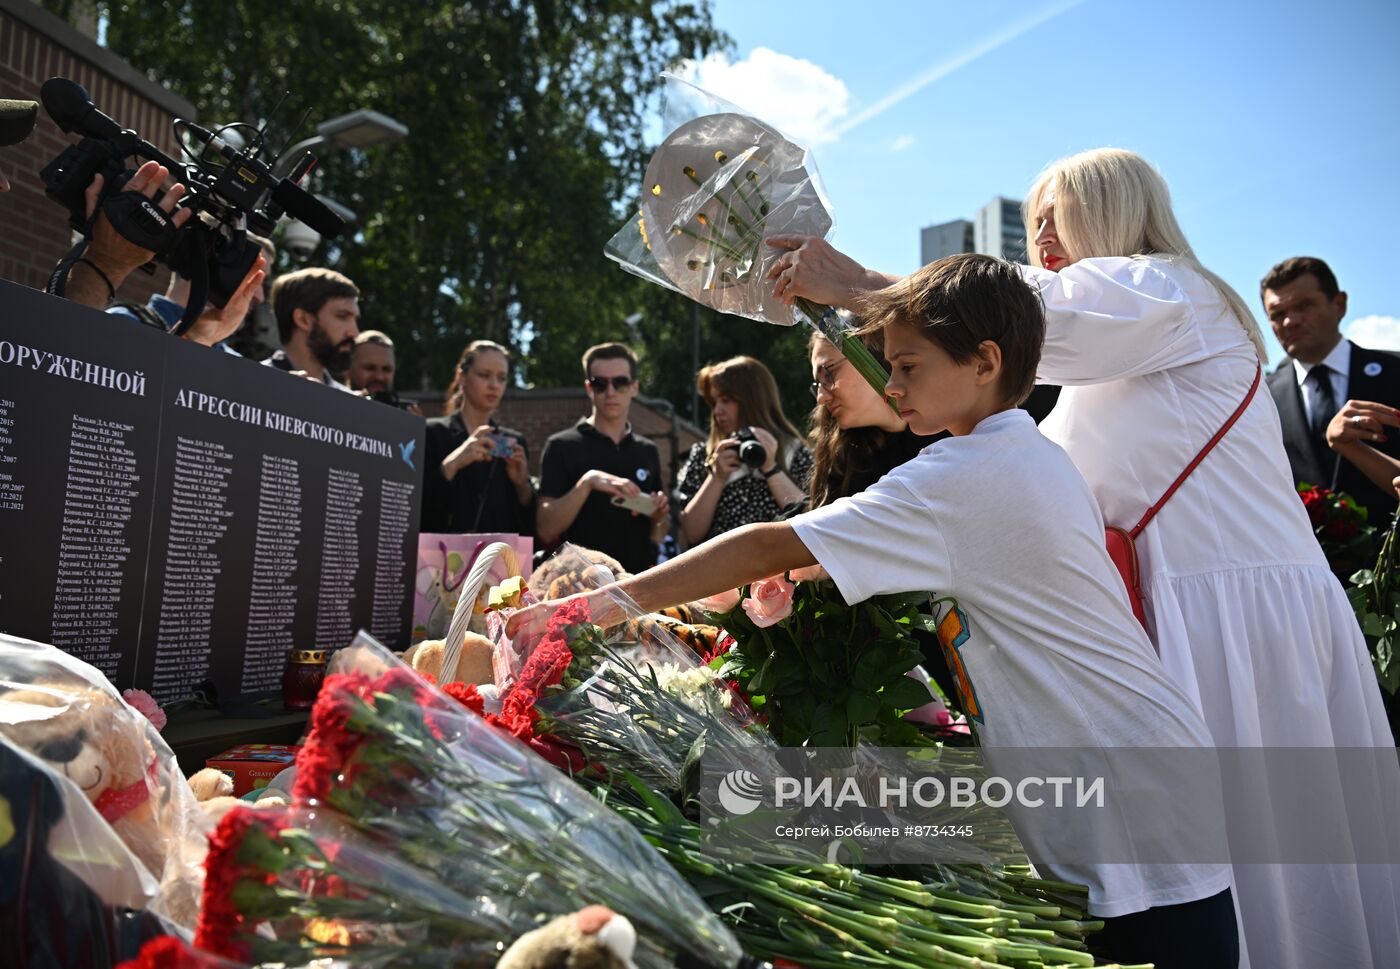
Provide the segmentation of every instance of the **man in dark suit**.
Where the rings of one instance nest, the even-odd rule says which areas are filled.
[[[1368,509],[1368,523],[1385,530],[1397,506],[1395,491],[1381,488],[1327,446],[1325,434],[1328,423],[1348,400],[1370,401],[1400,407],[1400,355],[1358,346],[1342,338],[1339,325],[1347,306],[1347,293],[1340,291],[1335,276],[1325,262],[1313,257],[1293,257],[1274,266],[1261,282],[1261,296],[1272,330],[1290,358],[1266,378],[1281,419],[1286,452],[1296,481],[1344,491]],[[1400,458],[1400,434],[1390,433],[1387,441],[1373,445],[1388,454]]]

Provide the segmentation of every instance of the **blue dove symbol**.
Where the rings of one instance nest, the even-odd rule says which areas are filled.
[[[417,441],[414,439],[398,445],[402,459],[411,469],[416,470],[412,455],[416,448]]]

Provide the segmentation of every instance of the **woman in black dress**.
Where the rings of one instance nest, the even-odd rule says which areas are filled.
[[[767,366],[752,357],[740,356],[702,368],[697,376],[698,390],[712,409],[709,439],[692,447],[679,474],[678,496],[682,504],[679,527],[687,545],[692,547],[714,536],[753,521],[773,521],[787,505],[803,497],[811,468],[811,455],[801,435],[782,412],[777,385]],[[749,464],[741,460],[741,444],[761,446],[763,461]]]
[[[492,341],[476,340],[463,350],[448,398],[448,416],[427,421],[422,531],[440,533],[468,533],[495,532],[532,535],[534,530],[535,493],[528,471],[528,447],[523,433],[500,426],[492,417],[505,391],[509,379],[510,351]]]

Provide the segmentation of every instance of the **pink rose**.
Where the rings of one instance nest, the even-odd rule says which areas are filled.
[[[792,612],[792,602],[795,586],[780,575],[751,584],[749,598],[743,600],[742,607],[749,619],[758,627],[765,628],[784,620]]]
[[[146,717],[158,731],[162,731],[167,723],[167,716],[159,705],[146,691],[138,689],[128,689],[123,691],[122,697],[128,704]]]
[[[706,611],[714,613],[729,612],[740,604],[740,595],[738,589],[732,589],[698,600],[697,604]]]

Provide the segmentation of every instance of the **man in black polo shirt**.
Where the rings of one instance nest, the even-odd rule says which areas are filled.
[[[628,419],[631,404],[638,391],[636,355],[622,343],[607,343],[589,348],[583,356],[585,386],[592,405],[591,414],[572,428],[552,435],[544,445],[536,531],[546,548],[562,540],[607,553],[617,559],[629,572],[637,573],[655,564],[658,544],[666,533],[670,505],[662,487],[659,454],[654,442],[632,433]],[[646,494],[656,506],[648,516],[612,504],[614,496],[633,498]]]

